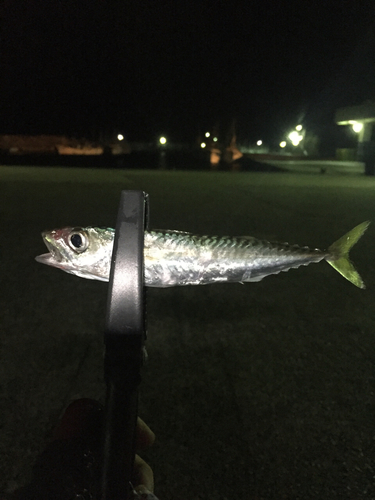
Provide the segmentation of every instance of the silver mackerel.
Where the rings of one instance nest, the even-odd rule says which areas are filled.
[[[363,281],[349,259],[349,250],[357,242],[369,225],[369,222],[363,222],[332,244],[327,251],[283,243],[269,242],[246,236],[240,237],[228,237],[200,236],[178,231],[151,231],[145,233],[144,256],[144,269],[145,285],[155,287],[165,287],[230,282],[253,282],[262,280],[266,276],[313,263],[325,260],[347,279],[360,288],[365,288]],[[83,278],[105,281],[109,281],[109,276],[114,236],[114,229],[92,227],[80,228],[66,227],[66,228],[42,232],[42,237],[50,252],[36,257],[37,261],[60,269]]]

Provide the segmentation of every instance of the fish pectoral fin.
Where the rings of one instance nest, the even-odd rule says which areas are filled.
[[[368,227],[371,222],[367,221],[360,224],[331,245],[328,250],[331,256],[326,259],[328,263],[344,277],[358,287],[364,289],[365,285],[361,277],[349,259],[349,251],[361,237]]]

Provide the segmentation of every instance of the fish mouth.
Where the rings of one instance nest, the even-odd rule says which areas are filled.
[[[40,263],[55,267],[61,268],[65,268],[64,263],[62,259],[60,258],[56,258],[54,254],[49,253],[45,253],[35,257],[35,260]]]
[[[53,260],[51,253],[46,253],[35,257],[35,259],[37,262],[49,265],[51,265],[51,261]]]
[[[43,240],[49,252],[35,257],[35,260],[40,263],[48,265],[55,267],[61,267],[64,262],[64,258],[60,252],[55,246],[53,236],[48,232],[43,232],[42,234]]]

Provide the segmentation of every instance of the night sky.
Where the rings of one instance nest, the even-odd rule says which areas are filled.
[[[61,0],[2,0],[0,4],[1,49],[0,104],[0,133],[61,133],[78,137],[96,138],[101,134],[125,133],[130,140],[150,140],[162,132],[175,141],[192,141],[200,131],[216,126],[225,127],[235,118],[239,139],[278,141],[288,128],[301,122],[308,128],[320,131],[332,126],[333,112],[337,107],[356,104],[375,97],[375,6],[371,0],[278,2],[272,1],[210,1],[151,0],[147,1]]]

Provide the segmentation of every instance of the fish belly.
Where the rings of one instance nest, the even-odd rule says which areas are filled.
[[[244,282],[259,281],[270,274],[274,274],[314,262],[318,262],[327,257],[326,253],[316,250],[283,244],[265,242],[249,237],[242,237],[236,238],[195,236],[188,233],[170,232],[152,232],[147,234],[145,241],[145,286],[162,287],[192,285],[229,282]]]

